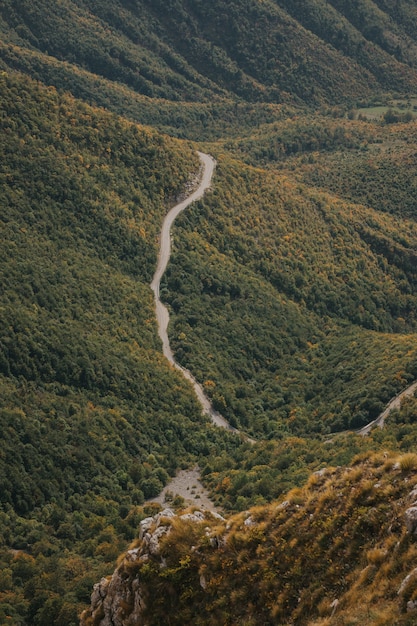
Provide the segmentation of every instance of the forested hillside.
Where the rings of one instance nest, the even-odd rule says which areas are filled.
[[[128,537],[134,536],[138,518],[137,506],[157,494],[181,463],[193,462],[198,452],[209,453],[208,430],[189,385],[169,367],[160,354],[152,296],[148,286],[156,260],[157,233],[166,208],[184,188],[185,183],[198,169],[198,158],[188,145],[180,144],[81,103],[19,76],[2,74],[1,80],[1,253],[0,364],[2,452],[0,456],[1,542],[7,549],[2,558],[1,622],[9,615],[13,623],[74,624],[79,607],[89,599],[90,588],[103,563],[112,562]]]
[[[359,426],[375,416],[407,379],[416,376],[415,328],[416,292],[415,279],[417,232],[414,219],[403,219],[403,229],[398,230],[399,218],[301,186],[284,174],[267,173],[220,160],[217,172],[217,189],[206,201],[204,210],[193,209],[180,218],[182,239],[168,271],[168,298],[174,314],[172,340],[179,358],[203,380],[217,407],[237,425],[267,436],[278,429],[304,434],[312,429],[323,432]]]
[[[417,99],[417,13],[414,2],[314,0],[154,1],[63,0],[59,3],[3,0],[0,7],[0,295],[0,624],[75,626],[89,602],[92,585],[113,571],[117,557],[137,535],[140,521],[159,510],[150,501],[179,469],[198,466],[214,503],[225,517],[257,505],[255,529],[241,533],[244,516],[233,519],[232,542],[202,564],[179,535],[178,568],[173,551],[166,578],[149,568],[147,581],[157,587],[151,623],[162,623],[170,601],[180,595],[181,623],[210,623],[211,611],[218,623],[253,623],[348,624],[349,604],[355,604],[355,576],[369,583],[365,605],[356,607],[357,623],[412,624],[399,615],[416,596],[411,586],[399,603],[391,590],[410,569],[415,547],[413,536],[396,529],[404,558],[382,567],[382,554],[390,554],[389,530],[372,535],[385,514],[383,502],[370,486],[379,480],[392,508],[402,512],[407,490],[414,484],[417,408],[413,396],[366,438],[353,432],[377,416],[389,400],[417,378],[417,215],[416,211]],[[252,440],[212,426],[203,414],[190,384],[162,356],[150,284],[157,261],[158,237],[164,215],[190,188],[199,173],[198,150],[212,154],[217,164],[210,191],[176,220],[171,260],[161,285],[161,297],[170,310],[169,336],[176,359],[192,372],[219,412]],[[266,552],[288,556],[278,538],[284,523],[290,550],[302,545],[315,563],[323,594],[301,575],[307,567],[301,556],[287,572],[283,589],[272,576]],[[211,596],[188,586],[188,563],[211,571]],[[265,608],[242,603],[234,578],[256,588]],[[287,523],[276,515],[276,499],[290,501]],[[344,615],[331,617],[331,600],[343,594]],[[373,597],[382,603],[380,614],[363,621]],[[328,546],[326,536],[339,530],[345,538],[339,546]],[[311,534],[303,520],[312,514],[322,535]],[[349,495],[348,477],[356,474],[358,498]],[[338,514],[356,520],[353,528],[337,526]],[[328,483],[308,476],[329,466]],[[333,517],[326,507],[336,493],[342,493]],[[341,573],[329,563],[343,557],[347,570]],[[204,537],[190,533],[190,540],[205,547]],[[171,493],[172,505],[180,510],[183,501]],[[363,497],[377,512],[364,511]]]
[[[11,0],[5,0],[0,7],[0,59],[3,66],[17,69],[93,103],[102,104],[140,121],[169,126],[170,131],[191,134],[199,127],[200,133],[207,124],[224,122],[224,104],[237,98],[256,104],[256,115],[262,116],[262,103],[322,104],[353,103],[384,93],[417,91],[416,11],[412,0],[404,0],[393,10],[389,3],[360,0],[354,3],[333,1],[305,0],[296,2],[251,0],[202,2],[198,0],[130,2],[126,0],[92,2],[87,0],[52,3],[42,0],[23,0],[17,4]],[[155,107],[144,96],[163,100]],[[207,103],[197,112],[192,103]],[[187,107],[176,107],[178,101],[190,103]]]

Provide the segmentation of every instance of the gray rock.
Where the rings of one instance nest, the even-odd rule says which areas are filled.
[[[180,516],[180,519],[184,520],[198,523],[205,520],[205,515],[200,511],[194,511],[196,512],[184,514]]]
[[[125,557],[132,561],[136,561],[139,557],[140,548],[136,548],[134,549],[128,550]]]
[[[412,534],[416,534],[417,532],[417,506],[412,506],[405,511],[405,520],[406,526],[408,533]]]
[[[410,493],[408,497],[413,503],[413,505],[417,505],[417,487],[414,487],[414,488]]]
[[[161,569],[165,569],[167,565],[165,558],[160,555],[160,539],[171,531],[171,526],[168,520],[177,516],[172,509],[167,508],[153,517],[148,517],[140,522],[139,531],[139,536],[142,541],[140,546],[129,550],[120,564],[116,569],[110,579],[104,578],[93,587],[90,608],[83,612],[80,622],[81,626],[97,622],[101,626],[131,626],[143,623],[143,612],[146,607],[141,587],[140,574],[140,565],[149,560],[156,561]],[[206,520],[205,514],[201,510],[180,516],[186,521],[198,523]],[[203,575],[199,581],[204,590],[206,583]],[[224,540],[215,538],[215,543],[218,548]]]
[[[103,577],[99,583],[94,584],[93,588],[93,592],[91,596],[91,604],[96,605],[100,603],[106,596],[108,587],[111,580],[104,578]]]
[[[398,590],[397,595],[401,596],[404,592],[407,586],[412,579],[417,578],[417,568],[416,568],[410,572],[403,580]]]
[[[224,537],[218,536],[214,536],[209,538],[209,543],[212,548],[217,549],[223,548],[226,544],[226,538]]]
[[[225,521],[225,519],[222,515],[215,511],[210,511],[210,515],[215,518],[221,521]]]
[[[407,612],[411,612],[416,610],[417,608],[417,602],[415,601],[408,601],[406,607]]]
[[[276,509],[277,511],[285,509],[290,505],[290,502],[287,500],[285,500],[276,507]]]
[[[171,509],[169,508],[167,508],[157,514],[156,517],[158,524],[162,518],[171,518],[176,517],[176,516],[175,512]]]
[[[160,539],[171,531],[171,526],[158,526],[152,533],[148,533],[144,536],[144,540],[147,546],[150,555],[155,556],[159,555],[160,549]]]
[[[155,521],[154,517],[148,517],[146,518],[140,522],[139,527],[139,539],[142,540],[145,534],[152,526],[155,522]]]

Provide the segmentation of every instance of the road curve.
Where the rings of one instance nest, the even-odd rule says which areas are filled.
[[[396,396],[389,402],[384,410],[378,417],[356,432],[363,436],[367,435],[373,427],[378,426],[382,429],[384,425],[385,419],[392,410],[400,408],[402,400],[406,397],[414,394],[417,390],[417,380]]]
[[[197,189],[184,200],[170,210],[163,221],[160,237],[160,247],[157,266],[151,285],[155,298],[156,314],[158,326],[158,332],[162,342],[163,354],[174,367],[182,372],[185,377],[192,382],[194,389],[205,414],[209,415],[212,421],[218,426],[237,432],[222,415],[215,411],[200,385],[189,371],[175,361],[170,345],[167,331],[169,322],[169,314],[167,309],[160,299],[160,282],[169,261],[171,250],[171,228],[174,221],[182,211],[195,201],[201,198],[210,186],[215,167],[215,160],[209,155],[199,152],[198,153],[202,166],[202,175]]]
[[[164,356],[177,369],[192,383],[197,396],[205,414],[209,415],[214,424],[237,433],[241,432],[232,427],[222,415],[213,409],[210,401],[205,394],[201,386],[192,375],[190,371],[183,367],[175,361],[170,345],[167,331],[169,322],[169,314],[167,309],[160,299],[160,282],[169,261],[171,249],[171,228],[178,215],[191,204],[201,198],[210,187],[215,167],[215,160],[209,155],[199,152],[198,153],[202,166],[202,175],[197,188],[185,199],[170,210],[163,221],[160,237],[160,247],[157,266],[151,285],[155,298],[156,314],[158,326],[158,332],[162,342]],[[392,410],[399,407],[403,398],[413,394],[417,391],[417,381],[391,400],[383,412],[374,420],[355,432],[361,435],[367,435],[374,426],[383,427],[385,419]],[[255,442],[250,437],[245,436],[246,441]]]

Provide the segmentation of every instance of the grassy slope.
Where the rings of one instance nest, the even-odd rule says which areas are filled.
[[[193,622],[202,625],[266,624],[324,626],[346,626],[350,624],[414,625],[415,615],[404,613],[407,602],[416,597],[416,575],[402,585],[407,575],[414,571],[416,548],[415,537],[406,531],[404,512],[416,500],[410,494],[416,483],[416,455],[391,456],[379,454],[362,456],[349,468],[329,468],[311,477],[306,485],[287,494],[285,504],[252,509],[249,518],[247,513],[230,518],[226,523],[204,521],[198,525],[179,520],[164,520],[173,530],[160,540],[160,554],[151,556],[149,560],[121,561],[119,573],[128,589],[134,579],[136,594],[139,586],[146,622],[151,625],[163,622],[168,614],[171,625]],[[122,623],[128,623],[134,599],[125,594],[125,598],[116,600],[111,609],[121,608]],[[99,616],[93,618],[86,613],[82,622],[83,626],[99,625]],[[217,538],[213,544],[207,537]],[[138,540],[132,547],[141,546]],[[163,557],[164,567],[159,566]]]

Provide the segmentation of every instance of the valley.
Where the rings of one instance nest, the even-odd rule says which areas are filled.
[[[214,410],[200,385],[189,371],[179,365],[175,360],[170,345],[168,335],[169,311],[159,298],[160,284],[161,279],[164,274],[170,258],[171,236],[171,226],[178,215],[191,204],[203,196],[206,191],[210,187],[215,165],[215,161],[208,155],[198,152],[202,167],[201,179],[198,183],[197,188],[180,203],[174,206],[168,213],[164,220],[161,232],[157,268],[151,284],[151,288],[155,295],[156,314],[159,336],[162,342],[162,351],[167,360],[176,368],[192,383],[195,392],[204,412],[209,415],[214,424],[230,430],[230,425],[218,412]]]
[[[195,0],[63,0],[52,5],[44,0],[3,1],[0,7],[0,421],[0,623],[27,626],[78,626],[83,613],[86,626],[155,624],[273,624],[277,626],[412,626],[417,610],[414,525],[417,429],[417,249],[416,170],[417,16],[413,0],[391,4],[382,0],[294,0],[217,0],[210,4]],[[93,585],[106,590],[113,571],[124,580],[126,596],[118,592],[93,614],[89,607]],[[160,549],[150,553],[141,531],[144,522],[153,543],[161,531]],[[169,521],[159,515],[169,505]]]

